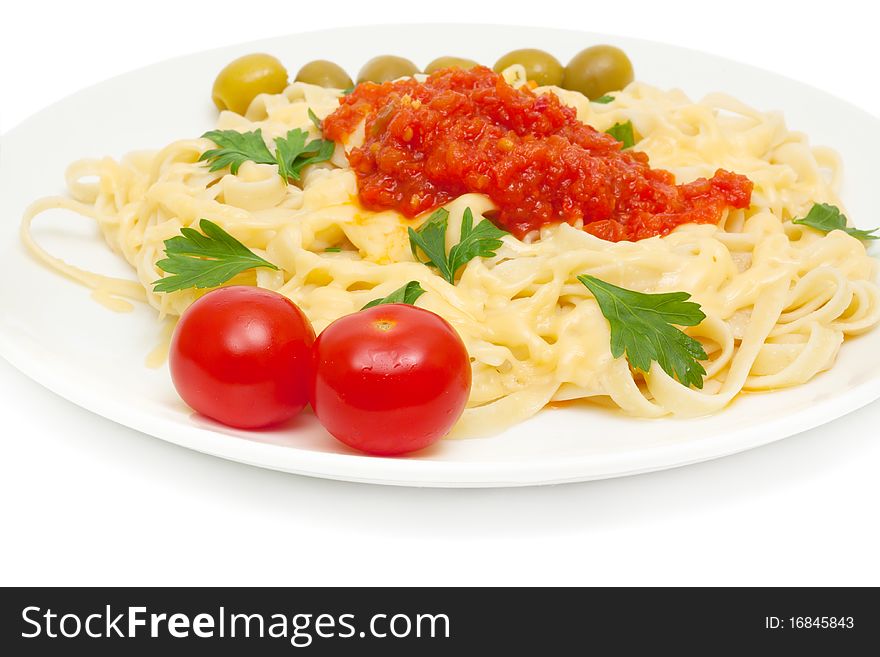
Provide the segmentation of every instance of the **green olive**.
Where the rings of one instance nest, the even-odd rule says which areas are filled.
[[[366,62],[358,73],[357,82],[360,83],[368,81],[377,83],[381,83],[412,75],[419,72],[415,64],[409,60],[401,57],[386,55],[375,57]]]
[[[519,49],[507,53],[498,60],[493,67],[496,72],[500,73],[511,65],[520,64],[525,68],[527,79],[536,82],[539,86],[558,85],[562,83],[564,71],[563,67],[557,59],[547,52],[536,49]]]
[[[239,58],[227,65],[217,76],[212,91],[212,99],[219,110],[230,110],[239,114],[244,114],[253,99],[260,93],[276,94],[282,92],[287,85],[287,71],[278,59],[268,54],[251,54]]]
[[[430,74],[442,69],[449,68],[458,68],[463,70],[467,70],[479,65],[476,61],[470,59],[451,56],[442,56],[437,58],[427,65],[424,72]]]
[[[326,88],[341,89],[347,89],[353,86],[353,82],[347,73],[341,67],[334,63],[326,60],[314,60],[304,65],[298,72],[295,78],[296,81],[302,82]]]
[[[610,45],[598,45],[583,50],[574,56],[566,67],[562,86],[567,89],[577,91],[594,100],[612,91],[621,90],[634,80],[633,66],[626,54],[618,48]]]

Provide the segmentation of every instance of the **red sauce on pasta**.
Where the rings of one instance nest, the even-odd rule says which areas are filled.
[[[348,158],[357,177],[360,202],[372,210],[394,209],[411,218],[471,191],[488,195],[499,209],[490,217],[494,223],[520,237],[547,224],[583,221],[584,230],[609,241],[636,240],[666,234],[678,225],[689,223],[717,223],[726,208],[748,208],[753,185],[746,177],[719,169],[713,177],[676,186],[672,172],[650,168],[646,154],[629,149],[610,136],[578,121],[574,110],[562,104],[553,93],[536,94],[527,88],[515,89],[489,68],[479,67],[467,71],[448,69],[436,72],[423,83],[410,79],[381,84],[361,83],[323,123],[325,137],[340,141],[365,120],[365,139],[363,145],[350,151]]]

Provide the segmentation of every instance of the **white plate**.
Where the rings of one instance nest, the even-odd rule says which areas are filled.
[[[878,223],[875,156],[880,150],[880,121],[827,94],[785,78],[713,56],[658,43],[568,31],[487,26],[429,25],[340,29],[251,43],[172,60],[124,75],[73,95],[34,116],[4,137],[0,154],[0,353],[29,376],[65,398],[114,421],[195,450],[254,465],[306,475],[388,484],[438,486],[505,486],[568,482],[632,474],[694,463],[762,445],[833,420],[880,397],[880,330],[846,343],[834,368],[801,387],[769,394],[744,396],[716,416],[690,420],[638,420],[599,410],[548,410],[494,438],[443,442],[416,458],[373,458],[352,454],[325,434],[309,414],[280,429],[256,433],[229,430],[193,416],[175,395],[166,371],[146,369],[143,358],[158,341],[160,328],[153,311],[144,306],[127,315],[114,314],[90,300],[88,291],[40,266],[23,251],[18,238],[18,220],[25,205],[39,196],[63,192],[63,172],[69,161],[86,156],[121,155],[129,150],[160,147],[173,139],[198,135],[213,126],[215,115],[208,92],[216,72],[234,57],[253,51],[272,52],[294,71],[301,62],[317,58],[333,59],[353,73],[367,58],[390,50],[422,63],[446,53],[448,42],[456,54],[491,63],[504,51],[525,46],[545,48],[563,61],[587,45],[611,42],[627,50],[640,79],[661,87],[679,87],[695,98],[712,91],[726,91],[759,108],[784,110],[790,127],[808,132],[814,143],[834,146],[847,164],[844,199],[857,224]],[[99,267],[106,272],[127,272],[127,267],[104,249],[89,222],[57,211],[39,222],[38,239],[72,261]]]

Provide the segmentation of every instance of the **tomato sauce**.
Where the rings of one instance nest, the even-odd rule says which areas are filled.
[[[339,142],[365,120],[365,143],[349,152],[348,159],[357,176],[360,202],[372,210],[394,209],[411,218],[469,192],[486,193],[499,208],[489,219],[519,237],[548,224],[583,221],[583,229],[607,241],[636,240],[664,234],[684,223],[718,223],[725,208],[748,208],[753,185],[746,177],[719,169],[713,177],[677,186],[671,172],[650,167],[646,153],[623,148],[619,141],[577,120],[575,110],[565,106],[553,93],[536,94],[527,88],[515,89],[487,67],[468,70],[446,69],[435,73],[422,83],[409,79],[393,82],[360,84],[323,123],[325,137]]]

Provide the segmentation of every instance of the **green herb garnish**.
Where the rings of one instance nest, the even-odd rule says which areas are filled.
[[[386,304],[401,303],[410,305],[414,305],[416,301],[425,291],[420,285],[418,281],[411,281],[383,298],[374,300],[365,305],[361,310],[365,310],[380,305]]]
[[[242,163],[249,161],[265,164],[276,164],[276,159],[263,141],[261,129],[255,131],[242,133],[232,130],[217,130],[207,132],[201,136],[214,142],[218,148],[205,151],[200,157],[198,161],[208,161],[210,165],[209,171],[217,171],[228,166],[232,174],[237,174]]]
[[[323,131],[322,122],[313,111],[311,108],[308,108],[307,113],[310,120],[315,126],[319,131]]]
[[[342,90],[342,95],[345,96],[349,95],[355,90],[355,86],[351,86],[346,88]]]
[[[300,181],[302,168],[310,164],[329,160],[335,148],[334,142],[321,139],[315,139],[306,143],[308,137],[307,133],[299,129],[289,131],[286,138],[275,138],[276,157],[280,175],[287,180]]]
[[[449,212],[444,208],[438,208],[418,230],[407,228],[413,254],[419,262],[418,248],[428,257],[428,262],[422,263],[436,268],[446,281],[453,285],[456,271],[475,257],[494,257],[498,248],[502,245],[501,238],[509,233],[500,229],[489,221],[482,221],[474,228],[471,208],[466,208],[463,214],[461,226],[461,237],[459,243],[453,246],[447,256],[445,248]]]
[[[847,218],[836,206],[822,203],[815,203],[804,218],[794,219],[792,223],[796,224],[805,225],[825,233],[835,230],[841,230],[860,240],[871,240],[880,239],[880,235],[873,234],[880,229],[862,230],[847,226]]]
[[[634,147],[635,141],[632,122],[628,120],[624,123],[617,123],[607,130],[605,132],[623,144],[623,149]]]
[[[325,253],[338,253],[342,251],[341,247],[329,247],[324,250]]]
[[[657,362],[664,371],[686,386],[703,387],[703,378],[706,373],[700,361],[708,357],[699,341],[687,335],[675,326],[696,326],[706,317],[697,303],[688,301],[690,294],[683,292],[652,294],[642,293],[615,286],[589,275],[577,277],[593,294],[602,313],[609,322],[611,337],[611,352],[615,359],[625,355],[631,366],[644,372],[649,370],[651,362]]]
[[[601,104],[607,104],[613,101],[614,97],[606,94],[595,99],[590,102]]]
[[[190,227],[181,228],[181,235],[164,241],[166,258],[157,262],[157,266],[164,271],[173,275],[159,279],[153,283],[155,292],[170,292],[191,288],[206,288],[219,286],[241,272],[254,268],[266,267],[277,271],[278,267],[253,253],[244,245],[226,232],[216,224],[206,219],[201,219],[199,226],[201,233]]]
[[[237,174],[242,163],[249,161],[264,164],[277,164],[281,177],[286,181],[299,181],[302,168],[307,165],[329,160],[335,148],[335,142],[322,139],[314,139],[307,143],[308,133],[298,128],[289,131],[285,138],[275,138],[276,151],[274,156],[265,144],[260,128],[252,132],[240,133],[233,130],[216,130],[205,133],[202,137],[212,141],[219,147],[203,152],[198,161],[209,161],[211,171],[217,171],[228,166],[232,174]]]

